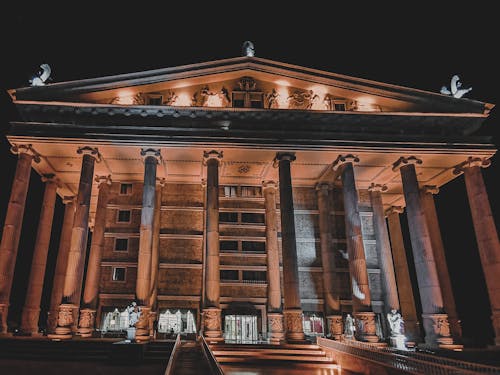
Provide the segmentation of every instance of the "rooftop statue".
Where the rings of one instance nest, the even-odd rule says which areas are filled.
[[[47,64],[41,64],[40,66],[41,70],[37,72],[37,75],[33,77],[29,80],[29,83],[33,86],[43,86],[49,78],[51,73],[51,69],[49,65]]]
[[[255,49],[253,43],[250,41],[246,41],[243,43],[242,50],[242,55],[245,56],[250,57],[254,57],[255,55]]]
[[[456,98],[460,98],[464,95],[472,90],[472,87],[471,87],[467,89],[463,89],[461,88],[462,84],[458,75],[454,75],[451,80],[450,88],[449,90],[446,86],[442,86],[441,91],[440,89],[441,94],[450,95]]]

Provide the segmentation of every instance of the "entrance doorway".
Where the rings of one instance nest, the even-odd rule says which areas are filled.
[[[258,341],[258,331],[257,316],[253,315],[225,315],[224,336],[226,342],[241,343],[250,343]]]

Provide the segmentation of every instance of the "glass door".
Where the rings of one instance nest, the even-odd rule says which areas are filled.
[[[226,342],[241,343],[249,343],[257,341],[258,337],[257,316],[249,315],[225,315],[225,324],[224,337]]]

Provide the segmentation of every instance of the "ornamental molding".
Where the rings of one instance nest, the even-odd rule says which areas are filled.
[[[333,162],[332,167],[333,171],[337,171],[338,168],[347,163],[352,163],[353,165],[358,164],[359,164],[360,160],[359,157],[356,156],[352,154],[349,154],[345,155],[339,155],[335,161]]]
[[[415,165],[420,165],[424,162],[422,160],[414,156],[410,156],[408,157],[401,157],[393,164],[392,171],[395,172],[397,171],[404,166],[412,164]]]
[[[41,159],[41,155],[33,148],[31,144],[24,144],[18,145],[14,144],[11,148],[10,150],[13,154],[20,155],[21,153],[25,153],[32,156],[35,163],[40,163]]]

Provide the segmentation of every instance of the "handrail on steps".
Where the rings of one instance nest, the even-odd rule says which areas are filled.
[[[203,352],[206,358],[209,363],[209,366],[212,372],[212,375],[224,375],[224,372],[215,358],[203,335],[200,335]]]
[[[164,375],[171,375],[175,374],[173,372],[175,365],[176,360],[178,356],[178,350],[181,344],[181,338],[180,334],[177,334],[174,346],[170,355],[169,359]]]

